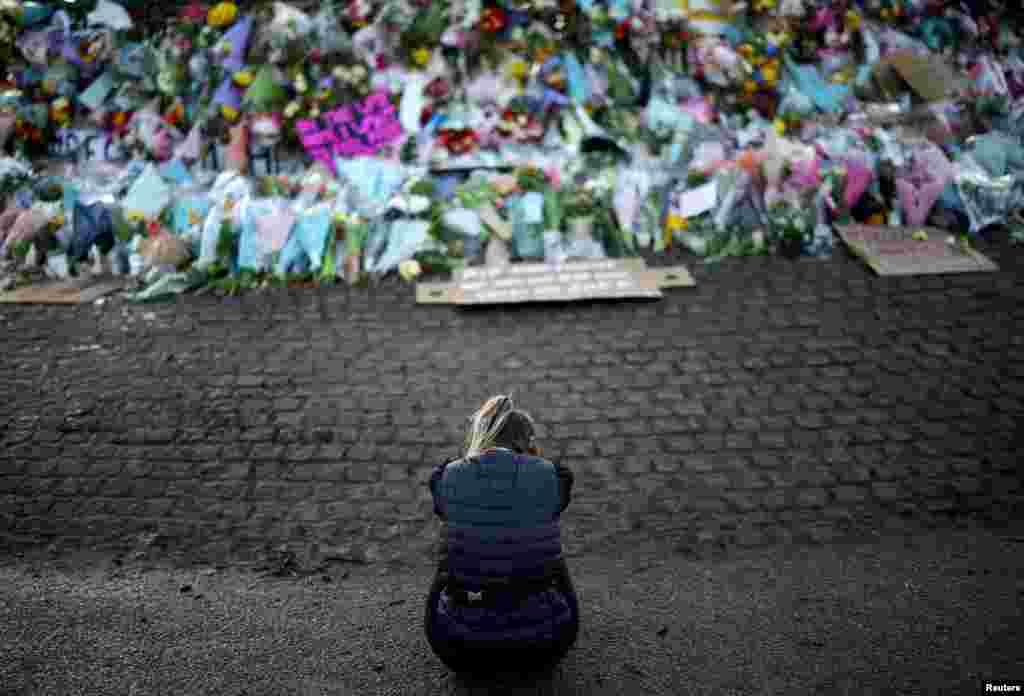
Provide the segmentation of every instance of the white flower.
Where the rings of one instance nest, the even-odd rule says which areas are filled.
[[[298,113],[302,106],[297,102],[293,101],[287,105],[284,111],[285,118],[292,118]]]
[[[408,198],[408,211],[412,214],[418,214],[424,212],[430,208],[430,199],[422,195],[414,195]]]

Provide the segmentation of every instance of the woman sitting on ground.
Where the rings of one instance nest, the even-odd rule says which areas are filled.
[[[552,669],[575,643],[579,627],[577,598],[562,554],[559,517],[569,504],[573,477],[569,469],[541,458],[530,416],[515,409],[509,396],[492,397],[472,418],[464,457],[436,467],[430,480],[435,512],[444,522],[437,575],[426,602],[425,631],[432,649],[447,666],[457,672],[490,672],[496,670],[534,672]]]

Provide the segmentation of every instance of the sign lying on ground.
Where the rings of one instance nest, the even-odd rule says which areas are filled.
[[[472,305],[503,304],[552,301],[558,302],[594,299],[662,298],[661,288],[691,287],[696,284],[686,267],[647,269],[643,258],[569,261],[560,264],[542,263],[470,268],[456,271],[450,284],[417,284],[417,303]]]
[[[15,304],[81,304],[88,303],[122,288],[124,284],[122,281],[110,281],[93,284],[70,280],[23,287],[12,291],[0,293],[0,303]]]
[[[852,252],[863,258],[867,265],[879,275],[913,275],[995,271],[999,268],[988,258],[973,250],[966,251],[955,245],[947,244],[948,232],[939,229],[926,227],[891,227],[854,224],[836,226],[836,230]],[[924,232],[928,239],[914,239],[914,235]]]

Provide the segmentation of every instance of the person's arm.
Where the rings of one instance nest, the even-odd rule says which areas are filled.
[[[560,501],[559,514],[565,510],[571,501],[571,492],[574,481],[574,476],[572,471],[564,465],[558,462],[554,463],[558,477],[559,485]]]

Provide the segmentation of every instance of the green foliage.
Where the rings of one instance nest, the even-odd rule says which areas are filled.
[[[15,257],[19,259],[24,259],[30,251],[32,244],[31,240],[20,240],[14,243],[12,250]]]
[[[238,250],[238,245],[240,236],[239,232],[230,222],[224,221],[221,226],[216,247],[216,253],[218,258],[228,264],[237,256]]]
[[[405,164],[410,164],[416,161],[417,155],[417,145],[415,137],[409,137],[403,145],[400,151],[400,159]]]
[[[520,170],[517,174],[517,181],[521,190],[526,191],[544,192],[548,189],[549,185],[547,177],[541,169],[537,168],[531,168],[527,167]]]
[[[411,188],[410,193],[413,195],[421,195],[433,198],[435,193],[436,188],[434,183],[427,179],[421,179]]]
[[[695,188],[703,185],[709,182],[710,180],[709,176],[703,172],[697,171],[692,171],[688,174],[686,184],[688,188]]]

